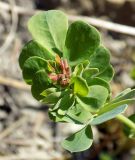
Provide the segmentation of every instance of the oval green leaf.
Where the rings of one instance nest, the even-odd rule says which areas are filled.
[[[102,46],[100,46],[93,55],[91,55],[90,59],[90,63],[89,67],[94,68],[98,68],[99,70],[99,72],[103,72],[108,66],[110,62],[110,54],[109,50]]]
[[[124,112],[127,108],[128,107],[125,103],[125,105],[120,106],[108,112],[102,114],[94,118],[90,123],[92,125],[98,125],[105,122],[114,118],[118,115],[122,113],[124,113]]]
[[[104,87],[107,88],[109,93],[111,92],[110,86],[108,82],[98,77],[93,77],[95,78],[88,78],[86,79],[88,86],[99,85]]]
[[[74,96],[71,94],[68,94],[64,95],[61,99],[59,103],[59,108],[58,106],[59,110],[58,108],[58,114],[63,115],[65,115],[68,111],[68,109],[74,105],[75,99],[74,101]]]
[[[69,61],[69,62],[72,66],[84,61],[88,59],[89,60],[91,55],[95,52],[98,47],[100,43],[100,36],[98,31],[93,27],[86,23],[82,21],[78,21],[74,22],[69,26],[66,38],[65,45],[65,50],[64,55]]]
[[[73,73],[74,76],[80,76],[81,73],[83,69],[83,65],[81,64],[79,64],[75,66]]]
[[[31,88],[31,90],[33,97],[37,99],[38,100],[40,100],[44,98],[41,94],[43,91],[44,90],[49,87],[50,87],[50,82],[51,84],[50,78],[49,80],[47,73],[43,70],[39,70],[41,71],[36,72],[34,75],[32,80],[33,84]]]
[[[46,70],[48,69],[48,65],[47,61],[42,58],[35,56],[33,57],[31,57],[26,60],[24,64],[23,71],[23,77],[26,82],[26,83],[31,84],[32,84],[32,79],[35,73],[40,70],[44,70],[42,69]]]
[[[45,90],[41,93],[42,96],[47,97],[49,94],[57,92],[59,90],[56,88],[49,88]]]
[[[50,94],[41,101],[47,104],[56,104],[61,97],[65,95],[66,92],[64,91],[59,92],[61,91],[57,92],[55,92]]]
[[[82,76],[84,79],[89,79],[90,78],[99,72],[100,71],[96,68],[87,68],[83,71]]]
[[[114,103],[124,100],[129,99],[135,98],[135,89],[130,90],[131,89],[126,90],[125,92],[122,92],[124,93],[116,97],[110,102],[111,104]]]
[[[87,85],[86,81],[82,78],[78,76],[74,77],[73,78],[71,81],[73,81],[70,83],[73,83],[74,87],[74,93],[82,96],[87,96],[87,95],[89,91],[88,85]]]
[[[100,109],[98,108],[103,107],[104,103],[105,104],[108,97],[108,91],[105,87],[98,85],[93,85],[89,87],[89,93],[88,97],[94,98],[97,99],[97,106],[95,106],[95,110]]]
[[[80,96],[76,97],[76,100],[79,105],[80,103],[80,106],[84,108],[86,111],[91,112],[96,112],[94,111],[98,110],[99,106],[98,105],[98,100],[96,98],[90,97],[83,97]]]
[[[95,76],[98,77],[108,82],[110,82],[112,79],[114,75],[114,70],[112,66],[113,65],[109,65],[103,72]]]
[[[85,124],[93,117],[92,114],[85,109],[79,104],[77,104],[77,105],[72,107],[68,110],[67,115],[69,117],[73,120],[75,124]]]
[[[19,64],[21,69],[23,69],[23,66],[26,60],[31,57],[36,56],[40,57],[47,60],[52,60],[50,59],[54,60],[55,58],[55,54],[52,54],[48,52],[48,51],[35,41],[33,40],[29,41],[31,42],[26,43],[21,52],[19,58]]]
[[[110,104],[112,103],[111,102],[107,103],[104,107],[100,109],[98,113],[99,115],[105,112],[107,112],[113,109],[118,107],[119,106],[123,105],[124,104],[130,104],[135,102],[135,98],[133,99],[126,99],[119,101],[115,103]]]
[[[62,143],[63,148],[64,148],[69,151],[72,152],[79,152],[83,151],[87,149],[92,145],[93,141],[93,137],[91,127],[92,126],[88,125],[86,126],[80,130],[64,140]]]
[[[32,35],[34,39],[49,51],[49,52],[54,53],[54,52],[62,56],[63,49],[68,26],[68,21],[67,17],[63,12],[56,10],[50,10],[48,11],[39,13],[35,15],[29,20],[28,24],[28,28]]]

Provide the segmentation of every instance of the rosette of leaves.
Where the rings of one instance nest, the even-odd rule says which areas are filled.
[[[31,85],[31,91],[33,96],[38,100],[49,105],[49,115],[51,119],[56,122],[69,122],[82,125],[82,129],[70,136],[62,142],[62,146],[66,149],[72,152],[79,152],[87,149],[92,145],[93,139],[91,125],[97,125],[115,117],[117,115],[123,112],[127,107],[127,102],[133,101],[133,93],[125,103],[124,99],[131,91],[123,93],[110,102],[111,93],[110,82],[113,76],[113,68],[110,63],[110,52],[102,45],[99,32],[92,26],[80,20],[74,22],[68,26],[68,21],[67,17],[63,12],[55,10],[49,10],[51,11],[42,12],[35,15],[28,21],[28,28],[33,38],[33,39],[24,46],[19,57],[19,63],[23,73],[23,77],[27,84]]]

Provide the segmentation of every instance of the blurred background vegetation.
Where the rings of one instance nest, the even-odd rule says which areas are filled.
[[[135,0],[0,0],[0,143],[0,160],[135,160],[135,139],[128,139],[123,132],[121,123],[114,119],[95,128],[93,128],[94,132],[94,145],[87,151],[75,154],[71,154],[63,150],[60,145],[61,140],[66,136],[77,130],[79,126],[68,124],[55,124],[49,120],[47,112],[47,106],[38,102],[31,96],[30,89],[22,80],[21,72],[19,68],[18,61],[19,54],[22,47],[25,43],[31,39],[30,35],[27,30],[27,22],[30,17],[39,10],[43,10],[58,9],[63,11],[69,15],[69,19],[73,21],[77,19],[80,15],[82,19],[87,20],[90,24],[95,25],[97,29],[101,32],[101,36],[104,44],[111,52],[111,62],[115,69],[115,75],[112,84],[112,96],[115,96],[119,92],[126,88],[135,88],[135,10]],[[125,114],[128,116],[135,112],[135,104],[129,107]]]

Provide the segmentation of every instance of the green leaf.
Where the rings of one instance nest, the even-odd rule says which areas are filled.
[[[135,89],[131,90],[127,89],[129,90],[127,90],[117,97],[116,97],[110,102],[111,104],[114,103],[127,99],[130,99],[135,98]]]
[[[40,70],[44,70],[42,69],[46,70],[48,69],[48,65],[47,61],[42,58],[35,56],[33,57],[31,57],[26,60],[24,64],[23,71],[23,77],[26,82],[26,83],[31,84],[32,84],[32,79],[35,73]]]
[[[72,82],[70,82],[74,84],[74,93],[82,96],[87,96],[87,95],[89,91],[88,85],[87,85],[86,81],[82,78],[78,76],[74,77],[73,77],[72,81],[71,79]]]
[[[98,107],[98,102],[96,101],[99,101],[95,98],[91,97],[84,97],[78,96],[80,97],[76,97],[76,99],[79,105],[80,104],[86,111],[91,112],[96,112],[94,111],[98,110],[99,106]]]
[[[69,90],[60,90],[62,91],[53,92],[55,93],[50,93],[48,96],[44,97],[45,98],[41,101],[46,103],[49,104],[56,104],[62,97],[70,92]]]
[[[88,125],[86,126],[80,130],[64,140],[62,143],[62,146],[67,150],[71,152],[78,152],[83,151],[87,149],[92,145],[93,141],[93,137],[91,127],[92,126]]]
[[[56,122],[56,116],[55,112],[54,112],[50,110],[48,110],[48,115],[51,121],[52,120],[54,122]]]
[[[125,104],[130,104],[135,102],[135,99],[125,99],[120,101],[119,101],[115,103],[110,104],[112,103],[107,103],[104,107],[100,109],[98,113],[99,115],[105,112],[107,112],[118,107],[119,106]]]
[[[53,104],[57,103],[60,98],[64,95],[65,95],[65,92],[64,91],[60,92],[55,92],[50,94],[41,101],[47,104]]]
[[[103,152],[100,153],[99,158],[100,156],[99,160],[114,160],[114,156],[110,155],[107,151],[107,153],[103,151]]]
[[[50,59],[54,60],[55,59],[55,55],[48,52],[48,51],[35,41],[33,40],[29,41],[31,42],[26,43],[22,50],[20,55],[19,58],[19,64],[21,69],[23,69],[23,66],[26,60],[31,57],[36,56],[40,57],[47,60],[52,60]]]
[[[54,121],[55,122],[62,122],[75,123],[75,120],[74,120],[70,117],[66,115],[65,116],[61,115],[60,115],[55,111],[49,110],[49,115],[50,119]],[[78,122],[77,121],[77,123],[78,123]],[[79,122],[79,124],[80,124],[80,123]]]
[[[69,61],[72,66],[84,61],[85,60],[89,59],[92,54],[94,54],[94,53],[98,47],[100,43],[100,36],[97,30],[93,27],[86,23],[82,21],[78,21],[74,22],[69,26],[66,38],[65,45],[65,50],[64,55]]]
[[[67,115],[68,117],[73,118],[71,119],[75,122],[73,123],[80,124],[85,124],[86,123],[93,117],[91,113],[86,110],[79,104],[77,104],[77,105],[72,107],[68,110]]]
[[[102,114],[104,112],[109,111],[121,105],[125,104],[129,104],[135,102],[135,89],[131,90],[132,89],[127,89],[122,92],[116,97],[111,101],[108,103],[102,108],[101,109],[99,112],[99,114]]]
[[[80,76],[81,73],[83,69],[83,65],[81,64],[79,64],[75,66],[73,74],[75,76]]]
[[[54,106],[49,110],[51,111],[58,112],[56,110],[59,108],[61,101],[63,97],[59,99],[55,105],[54,103]]]
[[[89,89],[89,95],[87,96],[97,99],[97,108],[95,107],[96,110],[98,107],[98,109],[103,106],[106,102],[108,95],[108,91],[105,87],[98,85],[92,85],[94,86],[90,86]]]
[[[80,64],[82,64],[84,69],[86,69],[89,65],[90,64],[89,60],[85,60]]]
[[[85,79],[89,79],[90,78],[99,72],[100,71],[96,68],[88,68],[84,70],[82,74],[82,77]]]
[[[40,94],[45,97],[52,93],[57,92],[59,90],[56,88],[49,88],[45,90]]]
[[[62,56],[61,52],[63,51],[64,44],[68,26],[68,20],[66,16],[63,12],[56,10],[48,10],[50,11],[42,12],[41,12],[35,15],[29,20],[28,24],[28,28],[32,35],[34,39],[48,50],[49,52],[54,53],[54,52]]]
[[[128,88],[118,94],[116,96],[114,99],[116,99],[126,94],[131,91],[131,88]]]
[[[125,124],[123,130],[125,134],[127,137],[135,139],[135,130],[134,130],[130,128],[126,125]],[[127,118],[132,121],[134,124],[135,122],[135,114],[133,114]]]
[[[40,95],[43,91],[44,90],[49,87],[50,87],[50,85],[51,81],[46,77],[48,77],[46,72],[43,70],[41,70],[37,72],[36,71],[36,75],[35,73],[32,80],[33,82],[33,86],[32,84],[31,90],[33,97],[37,99],[38,100],[40,100],[44,98],[42,95]]]
[[[135,79],[135,68],[134,66],[130,72],[130,76],[134,81]]]
[[[102,72],[106,69],[110,62],[110,54],[109,49],[108,51],[105,47],[101,46],[99,47],[98,48],[95,53],[96,54],[91,55],[90,59],[90,63],[89,67],[94,68],[98,68],[100,73],[101,72]]]
[[[103,72],[95,76],[98,77],[108,82],[110,82],[112,79],[114,75],[114,70],[112,66],[113,65],[109,65]]]
[[[86,79],[88,86],[99,85],[104,87],[107,88],[109,93],[111,92],[110,86],[108,82],[100,78],[96,77],[92,78]]]
[[[92,125],[98,125],[105,122],[114,118],[119,114],[124,113],[124,112],[127,108],[128,107],[125,103],[125,105],[123,105],[113,109],[114,110],[111,110],[108,112],[102,114],[94,118],[90,123]]]
[[[65,115],[68,111],[69,108],[73,106],[75,102],[74,98],[72,94],[67,94],[63,96],[60,100],[58,106],[59,104],[58,114],[63,115]]]
[[[125,104],[129,104],[135,102],[135,100],[134,95],[135,97],[134,93],[135,95],[135,90],[132,90],[129,88],[125,90],[118,94],[113,100],[108,103],[102,108],[100,110],[98,114],[102,114],[103,113],[111,110],[121,105]]]
[[[95,112],[99,110],[99,108],[103,106],[107,99],[108,95],[108,91],[105,87],[97,85],[92,85],[94,86],[90,86],[89,89],[89,93],[87,97],[79,96],[76,97],[76,100],[78,103],[79,104],[86,110],[90,112]]]

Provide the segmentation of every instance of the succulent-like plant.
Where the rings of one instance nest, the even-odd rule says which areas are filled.
[[[66,16],[63,12],[56,10],[49,10],[51,11],[42,12],[35,15],[28,21],[28,29],[32,35],[33,39],[24,46],[19,57],[19,63],[23,73],[23,77],[27,84],[31,85],[32,95],[41,102],[49,105],[49,113],[50,119],[56,122],[68,122],[82,125],[82,129],[67,138],[62,142],[62,146],[66,149],[72,152],[79,152],[87,149],[92,145],[93,139],[91,126],[100,124],[117,116],[117,118],[127,124],[128,131],[132,129],[132,135],[135,134],[135,125],[133,121],[119,114],[124,112],[127,107],[127,104],[135,101],[135,90],[128,89],[119,94],[113,99],[111,99],[111,95],[110,82],[114,73],[112,65],[110,63],[110,52],[102,45],[99,32],[92,26],[82,21],[78,21],[74,22],[68,26],[68,20]]]

